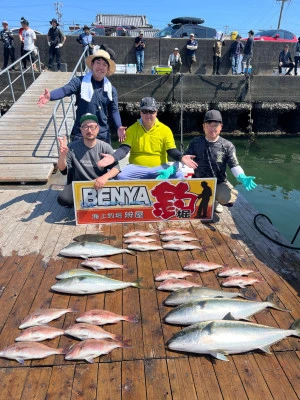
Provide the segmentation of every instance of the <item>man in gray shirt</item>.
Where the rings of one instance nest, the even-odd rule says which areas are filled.
[[[110,145],[98,139],[97,136],[100,128],[98,122],[97,116],[93,114],[84,114],[80,120],[80,128],[83,139],[72,142],[68,147],[66,137],[59,138],[60,148],[58,162],[58,168],[63,175],[67,175],[67,184],[57,198],[58,203],[62,206],[69,207],[73,206],[73,202],[72,181],[87,181],[94,180],[94,188],[97,190],[103,187],[108,180],[115,177],[120,171],[118,163],[115,163],[109,167],[110,169],[98,167],[97,163],[103,158],[103,154],[113,154],[114,151]]]

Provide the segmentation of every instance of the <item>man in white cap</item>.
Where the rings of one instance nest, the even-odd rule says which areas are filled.
[[[196,61],[196,51],[198,47],[198,43],[194,38],[194,33],[191,33],[188,41],[186,47],[187,48],[186,52],[188,69],[189,73],[192,73],[192,63],[193,65]]]
[[[174,74],[179,73],[181,72],[182,62],[179,50],[176,46],[174,49],[174,53],[170,54],[168,61],[168,66],[171,66]]]
[[[256,186],[253,176],[246,176],[236,157],[236,151],[234,145],[229,141],[219,136],[223,126],[221,113],[217,110],[208,110],[204,117],[203,129],[205,134],[195,138],[191,141],[181,160],[185,164],[189,167],[195,169],[194,178],[204,178],[213,177],[217,179],[215,211],[219,213],[223,211],[223,206],[232,207],[237,198],[238,191],[230,185],[227,180],[226,168],[228,166],[235,177],[247,190],[253,190]]]
[[[88,56],[86,60],[86,65],[91,71],[83,76],[76,76],[64,86],[50,92],[47,88],[39,98],[37,103],[41,108],[48,102],[60,99],[75,94],[77,98],[77,107],[75,123],[73,129],[74,140],[82,138],[82,134],[80,128],[80,119],[83,114],[90,113],[96,115],[98,119],[100,127],[100,131],[98,134],[98,138],[110,144],[111,140],[108,119],[111,118],[117,130],[119,141],[125,140],[125,132],[126,128],[122,126],[118,105],[118,98],[116,90],[107,78],[115,72],[116,68],[116,64],[111,58],[108,52],[99,49],[95,54]]]
[[[59,138],[59,149],[58,168],[63,175],[67,175],[67,185],[60,193],[57,199],[58,203],[62,206],[69,207],[73,207],[73,200],[72,181],[94,181],[94,188],[97,190],[102,188],[108,180],[114,178],[120,171],[117,161],[110,169],[98,167],[96,162],[100,161],[104,154],[113,154],[114,151],[110,145],[96,138],[100,128],[96,115],[90,114],[85,114],[80,119],[80,128],[83,138],[82,140],[77,140],[68,146],[66,137]]]
[[[141,30],[139,33],[139,36],[135,38],[135,49],[136,53],[137,69],[137,73],[142,73],[144,68],[144,51],[146,44],[146,42],[143,36],[144,34],[145,33]]]

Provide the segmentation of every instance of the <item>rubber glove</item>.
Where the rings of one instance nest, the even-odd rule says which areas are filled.
[[[171,166],[165,169],[163,169],[158,171],[159,175],[155,178],[158,179],[167,179],[177,171],[177,169],[175,165],[171,165]]]
[[[253,189],[257,186],[255,182],[253,180],[256,178],[253,176],[246,176],[246,175],[242,173],[243,174],[239,174],[236,179],[241,183],[242,183],[245,188],[249,191]]]
[[[48,46],[51,46],[51,44],[52,43],[48,42]]]

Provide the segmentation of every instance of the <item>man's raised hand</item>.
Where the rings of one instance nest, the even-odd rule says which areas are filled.
[[[46,103],[50,101],[50,93],[48,89],[46,87],[44,93],[40,96],[37,102],[37,104],[39,107],[43,107]]]
[[[59,147],[59,151],[60,155],[65,156],[66,156],[69,150],[68,147],[67,143],[67,139],[66,136],[61,136],[63,137],[58,137]]]

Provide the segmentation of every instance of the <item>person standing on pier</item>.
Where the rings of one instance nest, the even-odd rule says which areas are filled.
[[[24,55],[28,53],[29,53],[26,58],[25,56],[22,61],[24,69],[26,69],[26,67],[27,61],[31,60],[32,64],[35,60],[35,55],[31,51],[35,49],[36,35],[33,29],[30,28],[28,20],[24,19],[22,20],[21,21],[22,27],[24,28],[22,32],[22,36],[24,44]],[[38,71],[35,64],[33,64],[33,68],[34,70]]]
[[[4,46],[3,59],[3,65],[2,70],[6,69],[8,65],[9,60],[9,56],[11,59],[11,63],[15,63],[15,51],[14,40],[12,32],[9,28],[8,26],[8,22],[3,20],[2,24],[3,30],[0,31],[0,38],[2,41]],[[16,71],[16,67],[12,67],[12,71]]]
[[[64,44],[66,40],[66,37],[58,27],[60,25],[54,17],[51,21],[49,21],[52,26],[51,27],[48,32],[47,39],[48,39],[49,51],[49,62],[48,66],[49,70],[52,70],[52,65],[54,58],[55,57],[56,57],[57,69],[58,72],[60,69],[60,49]]]
[[[254,37],[253,39],[254,33],[253,29],[248,32],[248,38],[244,48],[244,53],[242,61],[242,74],[247,74],[251,71],[250,70],[251,61],[253,57]]]
[[[142,73],[144,69],[144,51],[146,44],[146,42],[143,36],[144,32],[142,30],[139,32],[139,36],[135,38],[135,49],[136,53],[137,69],[137,73]]]
[[[216,198],[215,207],[215,211],[219,213],[223,211],[223,206],[232,207],[237,198],[238,191],[232,187],[227,180],[226,168],[228,166],[235,177],[248,190],[253,190],[256,186],[254,181],[255,177],[251,176],[246,176],[236,157],[236,151],[234,145],[229,141],[221,137],[220,134],[223,126],[221,113],[217,110],[210,110],[205,113],[203,127],[205,135],[192,139],[181,160],[182,163],[195,170],[194,178],[207,178],[212,177],[217,178]]]
[[[94,39],[93,35],[91,35],[90,31],[90,27],[89,27],[86,25],[84,25],[83,29],[83,33],[80,34],[76,39],[77,42],[82,46],[82,50],[85,51],[88,47],[88,51],[85,54],[86,57],[93,54],[94,45]]]
[[[116,64],[111,58],[108,52],[103,50],[99,50],[94,54],[86,58],[86,64],[91,71],[83,76],[76,76],[61,88],[55,89],[50,92],[47,88],[39,98],[37,103],[41,108],[48,102],[60,99],[75,94],[77,107],[75,122],[72,133],[75,140],[82,138],[82,133],[80,127],[80,120],[81,116],[87,113],[91,113],[97,116],[100,127],[98,134],[98,139],[110,144],[111,140],[108,119],[111,118],[117,130],[119,141],[122,142],[126,136],[125,132],[126,128],[122,126],[121,119],[118,107],[118,96],[116,90],[107,78],[115,72],[116,68]]]
[[[300,37],[298,37],[298,41],[295,46],[294,60],[295,64],[294,71],[295,75],[297,75],[297,71],[298,63],[300,66]]]
[[[196,63],[196,51],[198,47],[198,43],[194,38],[194,33],[192,33],[190,34],[190,38],[188,41],[186,46],[187,48],[186,52],[187,62],[188,69],[189,73],[192,73],[192,64]]]
[[[110,145],[96,138],[100,128],[98,121],[97,116],[92,114],[85,114],[80,119],[80,128],[83,139],[75,141],[68,146],[66,137],[59,137],[59,156],[57,165],[62,174],[67,176],[67,184],[58,196],[57,200],[60,205],[66,207],[73,207],[73,200],[72,181],[85,181],[94,180],[94,188],[97,190],[102,188],[108,180],[115,177],[120,171],[117,161],[110,169],[97,167],[97,161],[103,157],[102,154],[113,154],[114,151]]]
[[[232,74],[237,76],[241,61],[241,57],[243,53],[244,46],[241,41],[241,36],[237,34],[236,39],[231,45],[230,52],[230,57],[232,68]]]
[[[220,71],[219,70],[221,61],[222,51],[222,47],[225,46],[225,42],[223,38],[224,35],[223,32],[219,31],[216,35],[214,39],[213,48],[213,75],[218,74],[216,75],[221,75]]]

